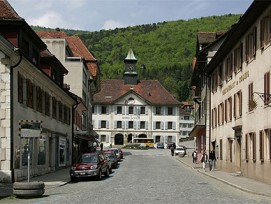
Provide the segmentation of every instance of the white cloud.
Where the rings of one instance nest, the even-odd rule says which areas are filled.
[[[102,29],[108,30],[110,29],[121,28],[129,26],[127,25],[126,25],[118,21],[110,20],[108,20],[103,24]]]
[[[38,18],[32,19],[27,19],[28,24],[33,25],[38,25],[38,26],[54,28],[58,27],[65,28],[69,26],[68,24],[67,26],[67,21],[63,19],[60,15],[54,12],[48,12]]]

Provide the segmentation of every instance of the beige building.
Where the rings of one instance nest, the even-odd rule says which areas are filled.
[[[212,148],[216,150],[217,159],[216,168],[231,172],[237,172],[247,177],[271,184],[271,123],[270,94],[271,50],[271,34],[270,30],[271,26],[271,1],[254,1],[236,25],[228,32],[225,40],[210,62],[205,68],[205,73],[211,76],[211,126],[210,143],[212,142]]]
[[[64,88],[63,79],[67,71],[63,66],[46,48],[46,46],[26,22],[14,10],[7,1],[0,1],[0,92],[0,182],[10,182],[22,180],[32,176],[44,174],[71,165],[72,159],[72,108],[76,102]],[[28,163],[31,167],[30,176],[28,173]]]
[[[124,60],[124,65],[125,69],[123,79],[113,79],[103,80],[101,84],[101,91],[94,95],[93,122],[94,129],[100,136],[100,141],[104,143],[105,146],[114,145],[124,145],[130,143],[132,143],[134,138],[153,138],[155,143],[159,143],[170,144],[174,143],[178,144],[179,134],[180,130],[179,125],[179,112],[180,102],[173,97],[157,80],[139,80],[137,76],[136,67],[137,60],[134,55],[132,50],[130,49],[127,56]]]

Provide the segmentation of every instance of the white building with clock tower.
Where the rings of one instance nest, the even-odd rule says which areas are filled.
[[[131,48],[127,56],[124,60],[125,72],[124,70],[123,79],[109,79],[101,81],[101,91],[94,95],[93,108],[93,128],[99,135],[99,140],[104,143],[104,146],[115,145],[124,145],[132,142],[134,138],[153,138],[156,143],[163,143],[165,144],[174,143],[178,144],[179,136],[179,108],[181,103],[161,85],[158,80],[139,80],[136,68],[137,61]]]

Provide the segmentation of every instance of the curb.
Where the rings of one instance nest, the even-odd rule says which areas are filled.
[[[252,194],[264,196],[269,197],[271,197],[271,195],[264,193],[260,192],[256,192],[242,187],[232,183],[225,180],[212,175],[201,171],[196,169],[192,166],[183,161],[180,160],[180,159],[176,159],[179,161],[183,164],[191,168],[204,175],[217,180],[231,186],[244,192],[250,193]]]

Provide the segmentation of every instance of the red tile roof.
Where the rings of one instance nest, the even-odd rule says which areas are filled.
[[[84,59],[89,71],[92,76],[96,77],[98,72],[97,60],[94,57],[89,51],[85,45],[79,37],[75,36],[68,36],[65,32],[61,31],[38,31],[37,34],[43,39],[52,39],[56,38],[61,39],[65,39],[67,42],[71,50],[74,57],[80,57]]]
[[[137,95],[144,100],[149,104],[156,105],[180,105],[181,103],[171,94],[162,86],[158,80],[140,80],[137,85],[130,85],[124,84],[124,80],[118,79],[109,79],[101,81],[101,91],[94,95],[94,104],[110,104],[115,102],[125,95],[129,93],[133,93]]]
[[[21,20],[24,19],[20,17],[13,8],[8,2],[7,0],[0,0],[0,19],[2,19],[9,20],[7,19],[13,20],[17,19]]]

